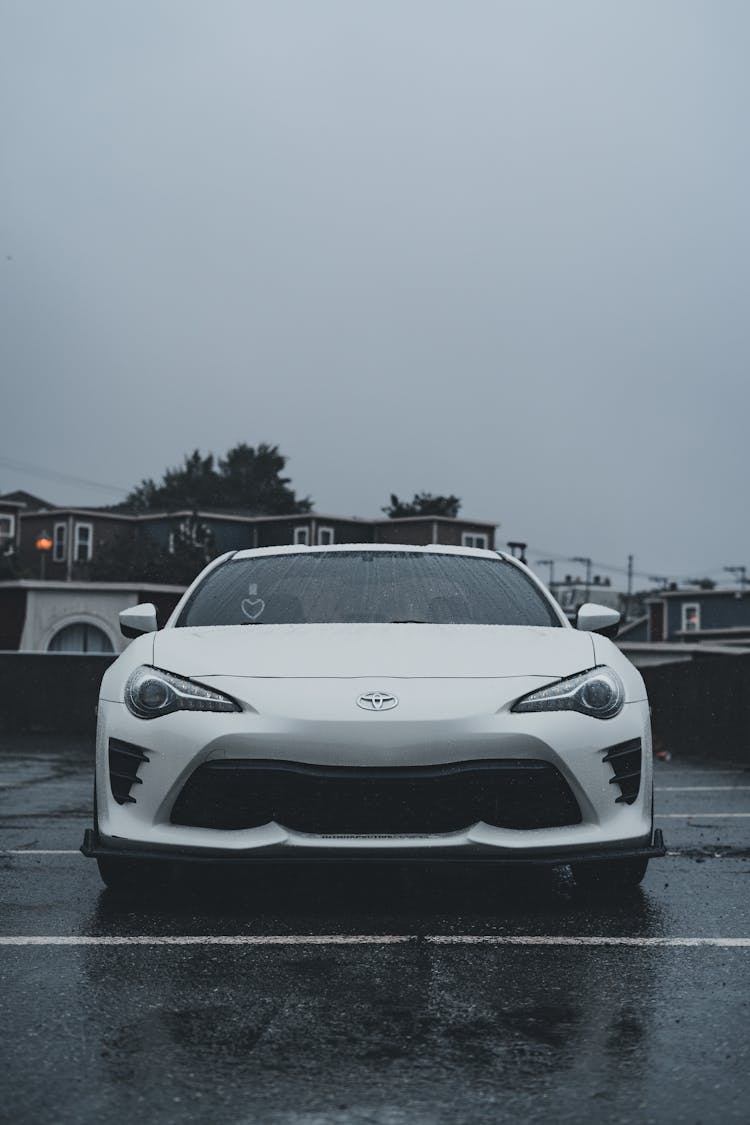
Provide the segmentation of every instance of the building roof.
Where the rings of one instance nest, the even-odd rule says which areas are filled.
[[[88,518],[101,518],[132,522],[196,517],[200,519],[221,519],[250,524],[283,520],[306,521],[310,520],[384,526],[392,524],[407,524],[417,522],[433,522],[475,526],[484,528],[493,529],[499,525],[485,521],[436,515],[400,517],[393,519],[387,517],[370,519],[364,517],[336,515],[317,512],[268,514],[256,515],[228,509],[213,509],[209,510],[185,508],[167,511],[135,513],[101,508],[54,507],[48,506],[42,511],[49,516],[84,516]],[[40,509],[21,513],[22,516],[39,515]]]
[[[46,501],[23,490],[15,490],[0,496],[0,501],[6,504],[11,504],[15,506],[24,507],[31,510],[42,510],[51,508],[51,505]]]
[[[623,623],[620,627],[617,635],[617,639],[626,639],[629,634],[638,630],[648,623],[648,615],[644,615]]]
[[[626,655],[630,653],[643,655],[663,653],[678,656],[724,656],[733,657],[750,655],[750,647],[741,647],[737,645],[728,645],[676,642],[632,642],[625,640],[621,645],[619,635],[615,641],[618,646]]]
[[[729,586],[704,589],[695,587],[661,591],[648,600],[649,602],[658,601],[664,598],[688,598],[692,599],[715,596],[742,596],[750,593],[750,587]]]

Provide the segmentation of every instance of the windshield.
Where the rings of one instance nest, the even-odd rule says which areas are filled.
[[[433,553],[348,551],[280,554],[230,560],[210,572],[193,594],[177,620],[177,627],[264,624],[328,623],[377,623],[382,622],[543,626],[562,626],[551,604],[525,574],[505,560]]]

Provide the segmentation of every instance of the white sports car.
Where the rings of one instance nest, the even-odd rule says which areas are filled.
[[[625,886],[641,881],[649,858],[665,854],[661,833],[653,830],[649,709],[642,677],[606,636],[616,631],[619,615],[603,606],[582,606],[575,629],[534,574],[512,557],[484,550],[443,546],[341,545],[321,547],[289,546],[232,552],[215,560],[196,579],[161,630],[152,604],[122,612],[122,631],[135,639],[102,677],[98,714],[94,828],[86,832],[82,851],[95,858],[109,887],[138,886],[165,871],[165,860],[257,863],[266,860],[414,859],[570,864],[578,882]]]

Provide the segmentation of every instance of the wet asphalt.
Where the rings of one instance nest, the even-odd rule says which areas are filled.
[[[664,829],[671,855],[651,864],[642,888],[618,899],[593,900],[579,894],[565,870],[507,874],[487,868],[305,868],[183,879],[167,894],[142,901],[105,892],[94,864],[76,852],[90,817],[92,748],[69,738],[0,738],[0,937],[45,939],[38,944],[0,944],[0,1121],[11,1123],[122,1122],[423,1125],[489,1121],[750,1123],[750,768],[726,762],[673,760],[656,766],[657,824]],[[716,944],[673,944],[694,938],[719,939]],[[121,943],[77,944],[80,937]]]

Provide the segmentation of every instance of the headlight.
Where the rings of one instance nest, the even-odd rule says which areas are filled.
[[[598,666],[532,693],[519,700],[512,708],[512,712],[531,712],[572,710],[601,719],[612,719],[622,710],[625,696],[624,686],[618,674],[608,666]]]
[[[241,710],[236,702],[223,694],[168,672],[149,666],[141,666],[132,673],[126,682],[124,694],[125,703],[132,714],[143,719],[150,719],[179,710],[219,711],[224,712]]]

